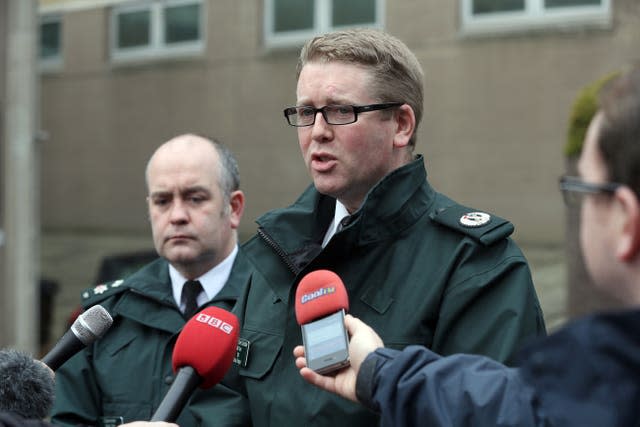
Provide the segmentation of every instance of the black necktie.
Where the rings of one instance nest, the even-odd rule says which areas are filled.
[[[203,290],[201,283],[199,281],[195,281],[189,280],[184,285],[182,291],[182,299],[185,304],[185,310],[183,315],[185,319],[189,319],[196,313],[198,308],[197,297]]]
[[[351,218],[350,216],[346,216],[342,218],[342,219],[338,224],[336,228],[336,233],[339,232],[350,223]]]

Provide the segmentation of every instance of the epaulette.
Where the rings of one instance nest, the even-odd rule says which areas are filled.
[[[104,283],[84,290],[81,294],[81,303],[84,308],[92,306],[110,297],[126,290],[128,287],[123,280],[116,280],[116,281]]]
[[[514,230],[512,223],[500,217],[476,210],[457,204],[440,209],[430,214],[431,219],[438,223],[446,226],[471,237],[484,245],[488,246],[511,235]]]

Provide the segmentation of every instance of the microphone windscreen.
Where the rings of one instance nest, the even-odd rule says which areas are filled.
[[[189,366],[195,369],[202,380],[200,387],[204,389],[210,388],[221,380],[229,369],[236,353],[239,331],[239,323],[236,315],[217,307],[207,307],[189,320],[186,324],[178,337],[173,351],[172,364],[174,372],[184,366]]]
[[[74,334],[84,345],[89,345],[104,334],[111,326],[113,322],[113,319],[105,308],[99,305],[95,305],[84,312],[75,320],[71,327]]]
[[[349,306],[348,295],[345,287],[339,276],[334,272],[327,270],[316,270],[305,275],[301,280],[297,287],[295,305],[296,318],[299,325],[305,324],[319,318],[336,312],[342,309],[348,312]]]
[[[54,401],[55,386],[53,373],[42,363],[32,358],[29,354],[13,349],[0,349],[0,412],[11,412],[27,419],[43,419],[48,416]]]

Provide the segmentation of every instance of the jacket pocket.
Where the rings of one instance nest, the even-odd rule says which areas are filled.
[[[102,341],[102,347],[104,352],[110,356],[114,356],[123,349],[127,347],[136,339],[138,335],[138,331],[127,328],[122,328],[122,327],[118,329],[119,334],[112,334],[105,337]]]
[[[246,367],[240,367],[239,372],[241,376],[259,380],[271,371],[277,357],[282,350],[284,338],[284,335],[271,333],[246,327],[240,332],[240,337],[250,342],[248,359]]]
[[[386,294],[379,288],[372,286],[363,293],[360,299],[365,304],[369,307],[374,310],[379,314],[384,314],[390,308],[394,301],[394,299]]]

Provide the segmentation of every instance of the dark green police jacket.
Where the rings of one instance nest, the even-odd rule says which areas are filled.
[[[185,322],[173,297],[167,262],[162,258],[149,264],[125,280],[97,286],[83,293],[83,305],[85,309],[98,303],[107,309],[115,320],[104,336],[66,362],[56,373],[56,398],[52,414],[52,423],[59,424],[111,425],[120,421],[149,420],[166,394],[174,377],[171,365],[172,352],[177,337]],[[203,402],[222,398],[222,403],[211,406],[215,413],[200,410],[201,420],[186,407],[176,422],[182,427],[205,425],[225,426],[246,424],[248,416],[236,402],[237,394],[219,385],[209,390],[197,390],[191,399]],[[206,306],[214,305],[227,310],[232,309],[243,285],[247,282],[249,274],[247,260],[240,249],[235,260],[230,277],[224,287]]]
[[[378,417],[363,407],[321,390],[303,381],[294,363],[293,348],[303,342],[294,312],[295,289],[300,279],[308,272],[319,269],[330,269],[342,278],[348,292],[351,313],[375,329],[388,347],[401,349],[411,344],[423,345],[441,354],[464,353],[483,354],[508,363],[523,342],[545,334],[544,322],[526,259],[509,236],[514,229],[510,223],[494,215],[465,227],[460,218],[474,210],[461,206],[433,190],[428,183],[422,157],[418,156],[413,162],[389,174],[370,191],[360,209],[351,216],[349,224],[335,235],[323,250],[321,243],[334,214],[335,199],[319,194],[312,186],[290,207],[270,212],[258,219],[259,232],[242,247],[254,268],[251,277],[236,306],[242,325],[240,336],[249,350],[246,360],[238,370],[240,386],[254,426],[371,426],[377,424]]]

